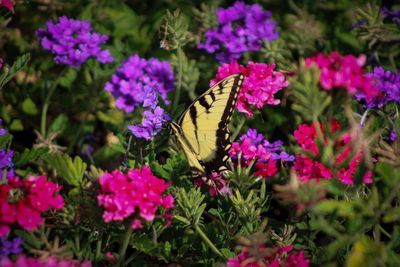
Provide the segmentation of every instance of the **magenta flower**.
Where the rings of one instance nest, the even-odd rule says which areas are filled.
[[[292,161],[294,160],[294,156],[288,154],[282,149],[283,142],[279,140],[271,143],[261,134],[260,134],[254,129],[249,129],[246,134],[242,135],[239,142],[233,142],[229,153],[231,158],[235,161],[239,161],[246,166],[249,166],[255,163],[256,170],[254,175],[258,176],[269,177],[275,175],[278,170],[276,164],[278,160],[285,162]]]
[[[320,71],[319,81],[323,89],[328,91],[334,88],[343,88],[347,90],[349,94],[354,95],[359,93],[363,94],[368,102],[374,97],[378,95],[378,90],[372,85],[371,80],[364,75],[362,68],[365,62],[366,58],[363,54],[358,57],[351,55],[342,56],[337,52],[335,51],[328,55],[320,53],[312,57],[307,58],[305,61],[306,68],[316,64]]]
[[[66,260],[57,259],[56,257],[52,256],[48,258],[44,259],[40,259],[27,256],[23,254],[17,256],[16,261],[6,258],[0,261],[0,266],[5,267],[28,267],[26,266],[33,267],[54,267],[58,266],[63,267],[90,267],[92,266],[89,261],[85,261],[81,262],[77,260],[68,259]]]
[[[170,209],[174,207],[174,200],[171,194],[164,196],[163,195],[168,188],[169,184],[153,175],[149,167],[143,166],[142,170],[138,169],[130,170],[126,174],[116,170],[111,173],[104,173],[99,179],[101,191],[97,198],[100,206],[104,206],[105,210],[103,214],[103,218],[106,223],[113,221],[122,221],[127,218],[132,216],[131,225],[132,229],[138,229],[143,227],[141,218],[148,222],[153,221],[156,215],[157,210],[162,207],[167,210],[167,215]]]
[[[0,0],[0,6],[4,6],[6,8],[10,10],[13,10],[14,4],[15,3],[11,0]]]
[[[210,82],[211,86],[215,84],[219,81],[232,74],[241,73],[245,76],[242,88],[239,95],[237,103],[237,110],[249,116],[252,116],[251,106],[255,106],[257,109],[261,109],[265,105],[279,105],[280,100],[274,98],[274,95],[288,85],[288,81],[285,81],[285,76],[281,73],[277,71],[274,71],[276,65],[272,64],[269,65],[262,63],[249,62],[247,67],[240,65],[235,61],[233,61],[229,64],[223,64],[219,68],[215,78]]]
[[[10,229],[10,225],[16,223],[26,230],[33,230],[38,228],[42,224],[44,220],[41,216],[41,212],[45,212],[51,209],[60,209],[64,207],[64,201],[61,195],[58,194],[62,187],[51,181],[47,181],[47,176],[41,176],[37,177],[31,176],[26,180],[21,180],[17,177],[13,177],[9,178],[8,183],[0,185],[0,236],[6,235]]]

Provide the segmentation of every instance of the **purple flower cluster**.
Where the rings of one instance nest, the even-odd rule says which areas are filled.
[[[276,29],[277,23],[271,20],[271,11],[264,11],[259,4],[247,5],[244,2],[238,1],[233,6],[226,9],[221,8],[217,9],[217,13],[219,25],[217,28],[208,30],[205,34],[206,38],[205,42],[198,45],[198,48],[204,49],[211,54],[216,54],[217,61],[226,62],[239,59],[245,51],[257,51],[261,49],[262,41],[272,41],[278,38],[279,34]]]
[[[0,117],[0,136],[2,136],[6,134],[8,132],[3,128],[1,128],[2,120]]]
[[[137,106],[147,107],[153,109],[157,106],[158,102],[157,100],[159,95],[168,105],[167,93],[173,90],[175,81],[172,69],[168,61],[160,61],[154,57],[147,60],[139,57],[138,55],[132,55],[123,63],[112,77],[111,81],[106,83],[105,90],[109,91],[115,99],[116,107],[125,111],[130,112],[134,111]]]
[[[7,240],[5,239],[7,238],[3,237],[1,238],[0,239],[0,260],[6,257],[11,254],[18,254],[22,252],[22,247],[23,241],[21,238],[17,237],[11,240]]]
[[[43,48],[51,51],[55,56],[55,61],[60,64],[65,64],[74,67],[78,67],[92,57],[96,58],[99,62],[104,63],[114,62],[114,59],[110,52],[106,49],[102,50],[100,46],[108,40],[108,36],[93,32],[90,22],[72,19],[63,16],[59,18],[58,24],[52,21],[48,21],[46,28],[37,30],[36,34]]]
[[[389,10],[389,8],[385,7],[384,6],[381,10],[381,12],[384,18],[386,18],[391,19],[393,23],[400,24],[400,9],[395,9]]]
[[[13,176],[14,174],[13,164],[12,159],[15,151],[11,150],[0,149],[0,181],[2,180],[5,170],[7,173],[7,177]],[[0,127],[0,136],[4,136],[7,132],[5,129]],[[0,125],[2,124],[2,120],[0,117]]]
[[[167,114],[165,112],[162,108],[157,106],[158,107],[155,107],[154,111],[144,111],[143,115],[144,115],[143,122],[139,125],[132,125],[128,126],[129,130],[133,133],[132,134],[139,138],[143,138],[147,140],[151,140],[153,136],[155,136],[161,129],[163,125],[166,121],[170,120],[170,116]]]
[[[375,67],[372,73],[367,73],[366,75],[372,82],[375,88],[379,91],[378,95],[374,97],[368,101],[366,101],[366,96],[361,93],[355,96],[357,100],[362,100],[366,102],[366,107],[371,108],[380,108],[389,102],[393,102],[400,103],[400,70],[396,73],[386,70],[381,67]]]

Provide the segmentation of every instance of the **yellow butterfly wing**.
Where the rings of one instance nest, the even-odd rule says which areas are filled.
[[[182,115],[177,123],[171,123],[173,129],[179,143],[187,157],[193,172],[205,174],[211,174],[212,171],[220,171],[226,169],[225,162],[228,158],[227,153],[230,147],[230,135],[228,127],[244,78],[242,74],[235,74],[224,79],[209,89],[194,101]]]

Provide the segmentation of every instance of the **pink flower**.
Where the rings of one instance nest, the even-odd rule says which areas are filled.
[[[262,63],[249,62],[247,67],[240,65],[235,61],[230,62],[229,64],[225,63],[219,68],[215,78],[210,82],[211,86],[228,76],[237,73],[241,73],[245,76],[242,88],[238,97],[237,105],[236,106],[239,112],[244,113],[249,116],[252,116],[251,106],[255,106],[257,109],[261,109],[265,105],[278,105],[281,101],[274,98],[274,94],[289,85],[282,73],[274,71],[276,65],[272,64],[269,65]]]
[[[8,184],[4,184],[0,185],[0,236],[3,236],[8,233],[12,224],[17,222],[24,230],[33,230],[38,228],[45,220],[41,217],[41,212],[45,212],[52,208],[57,209],[63,208],[64,204],[63,198],[58,194],[61,189],[59,185],[47,180],[46,176],[40,176],[38,177],[32,176],[25,180],[21,180],[17,177],[13,177],[8,180]]]
[[[53,267],[57,266],[62,267],[90,267],[92,266],[89,261],[85,261],[81,262],[77,260],[70,260],[72,259],[65,260],[57,259],[56,257],[52,256],[46,259],[38,259],[21,254],[17,256],[15,261],[10,260],[12,259],[6,258],[0,260],[0,266],[5,267]]]
[[[0,6],[4,6],[6,8],[10,10],[14,10],[13,9],[14,4],[13,1],[9,0],[0,0]]]
[[[245,134],[240,137],[240,141],[232,143],[232,146],[229,152],[230,157],[236,162],[240,161],[240,164],[247,166],[252,166],[254,163],[256,170],[253,175],[265,177],[270,177],[274,175],[278,172],[277,165],[277,161],[286,162],[294,160],[294,156],[290,155],[283,151],[282,147],[283,143],[282,141],[269,142],[263,135],[258,133],[255,129],[249,129],[246,134]]]
[[[201,177],[195,180],[195,185],[198,186],[204,185],[208,187],[209,191],[209,195],[213,197],[217,196],[218,194],[223,195],[227,195],[231,194],[231,190],[229,186],[227,181],[224,178],[223,174],[215,172],[212,172],[212,173],[209,178],[207,177]]]
[[[304,258],[304,252],[300,251],[296,253],[292,251],[294,246],[285,246],[277,248],[266,247],[260,244],[257,252],[252,251],[253,254],[260,252],[260,255],[251,255],[247,247],[242,247],[241,251],[236,258],[229,258],[227,262],[227,267],[263,267],[261,266],[270,267],[277,267],[281,266],[290,267],[309,267],[310,260]],[[262,259],[260,256],[261,255],[265,255]],[[284,265],[280,264],[284,261]]]
[[[342,57],[338,52],[334,51],[330,55],[326,55],[319,53],[316,55],[305,60],[305,64],[308,68],[313,64],[319,68],[320,72],[320,76],[319,78],[321,86],[326,90],[330,90],[334,88],[344,88],[352,95],[359,93],[365,95],[367,102],[378,95],[378,91],[372,84],[369,78],[366,77],[363,73],[362,67],[366,60],[366,56],[361,55],[357,58],[352,55],[346,55]]]
[[[334,177],[338,178],[342,183],[350,185],[354,183],[354,176],[363,156],[362,152],[352,151],[351,142],[351,137],[350,133],[346,133],[336,139],[335,142],[335,147],[336,151],[342,151],[335,155],[335,162],[332,171],[319,162],[304,155],[298,155],[293,167],[301,181],[305,181],[325,179],[330,179]],[[316,143],[317,138],[318,138],[316,130],[313,124],[301,124],[294,132],[294,136],[299,146],[306,151],[311,152],[316,156],[320,155]],[[332,120],[330,124],[330,132],[333,134],[342,127],[337,120]],[[368,183],[372,183],[372,174],[366,173],[363,182]],[[352,152],[356,152],[354,156],[349,162],[348,166],[340,166],[351,156]],[[323,127],[319,124],[324,142],[327,142]]]
[[[139,229],[143,227],[141,219],[149,222],[154,220],[157,210],[161,207],[168,210],[174,207],[174,200],[171,194],[164,196],[162,195],[167,189],[170,184],[153,175],[149,167],[144,166],[141,170],[139,169],[130,170],[126,174],[117,170],[110,173],[103,174],[99,179],[101,193],[97,196],[99,205],[104,207],[103,219],[107,223],[114,221],[121,221],[132,216],[131,227],[134,229]]]

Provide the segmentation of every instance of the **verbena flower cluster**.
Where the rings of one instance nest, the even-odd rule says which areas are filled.
[[[378,94],[378,90],[373,86],[370,79],[364,75],[362,68],[367,58],[363,55],[357,57],[350,55],[341,56],[338,52],[334,51],[327,55],[320,53],[314,56],[305,59],[305,63],[306,67],[310,67],[312,65],[317,66],[320,71],[319,81],[322,88],[329,91],[335,88],[343,88],[347,90],[349,94],[354,95],[360,93],[364,95],[367,102],[369,101]]]
[[[0,237],[0,260],[12,254],[18,254],[22,252],[22,250],[23,240],[19,237],[17,237],[11,240],[8,240],[4,237]]]
[[[14,4],[12,0],[0,0],[0,7],[3,6],[8,9],[11,10],[13,10]]]
[[[37,30],[36,34],[43,48],[51,51],[55,56],[55,62],[72,66],[73,67],[78,67],[87,61],[91,57],[95,58],[102,63],[109,63],[115,60],[109,51],[105,49],[101,49],[101,45],[105,43],[108,39],[108,36],[94,32],[89,21],[84,21],[72,19],[65,16],[59,18],[57,23],[53,21],[48,21],[46,28]]]
[[[98,196],[99,205],[104,207],[103,219],[107,223],[114,221],[122,221],[127,218],[131,218],[130,224],[133,229],[138,229],[143,227],[141,218],[148,222],[153,221],[159,208],[166,208],[166,219],[170,218],[169,214],[169,210],[174,207],[174,200],[171,194],[163,195],[168,188],[169,184],[153,175],[149,167],[143,165],[142,169],[137,169],[129,170],[126,174],[116,170],[111,173],[104,173],[99,179],[101,192]]]
[[[209,191],[208,191],[210,196],[215,197],[219,195],[230,195],[231,193],[231,189],[229,186],[228,182],[224,177],[223,173],[212,172],[209,178],[207,177],[201,177],[197,179],[194,181],[195,185],[199,187],[203,185],[207,187]]]
[[[381,10],[381,12],[384,18],[390,19],[393,23],[400,24],[400,9],[396,9],[394,8],[390,10],[388,7],[383,7]]]
[[[115,104],[117,108],[128,112],[133,112],[137,106],[154,109],[158,103],[158,98],[160,95],[165,103],[169,103],[167,99],[167,94],[174,89],[175,80],[171,66],[168,61],[160,61],[154,57],[147,60],[136,55],[132,55],[117,69],[116,73],[112,75],[111,81],[106,83],[105,90],[109,91],[115,99]]]
[[[89,261],[85,261],[81,262],[77,260],[67,259],[58,259],[54,256],[51,256],[45,259],[34,258],[21,254],[17,256],[16,260],[12,260],[8,258],[3,259],[0,263],[1,267],[90,267],[92,266]]]
[[[363,153],[360,151],[355,151],[354,155],[346,166],[341,166],[350,157],[352,152],[351,143],[351,136],[349,133],[345,133],[336,140],[335,145],[336,150],[341,152],[335,155],[335,164],[338,170],[332,170],[328,168],[321,163],[305,155],[297,155],[295,163],[293,167],[301,181],[337,178],[344,184],[354,184],[354,176],[363,157]],[[301,124],[294,132],[294,136],[299,146],[304,150],[318,156],[319,152],[316,141],[318,137],[318,134],[313,124]],[[332,120],[330,124],[330,132],[333,134],[342,128],[340,124],[337,120]],[[369,171],[364,174],[363,181],[365,183],[372,183],[372,173]],[[322,125],[320,124],[320,130],[323,135],[324,142],[326,142],[326,137]]]
[[[378,94],[368,101],[364,93],[360,93],[355,96],[357,100],[364,100],[366,107],[371,108],[381,108],[386,104],[390,102],[400,103],[400,70],[396,73],[386,70],[382,67],[375,67],[371,73],[367,73],[366,75],[371,81],[374,86],[378,91]]]
[[[256,176],[269,177],[274,175],[278,172],[277,163],[278,161],[285,162],[290,162],[295,160],[294,156],[287,153],[282,149],[283,142],[281,141],[270,142],[261,134],[254,129],[249,129],[246,134],[242,135],[240,138],[240,142],[234,142],[229,152],[231,158],[248,166],[255,164],[256,170],[254,174]]]
[[[4,175],[8,178],[14,175],[13,163],[12,160],[13,159],[14,151],[10,149],[6,150],[7,149],[0,149],[0,179],[1,181]],[[7,133],[6,129],[0,127],[0,136],[3,136],[7,134]],[[2,123],[2,119],[0,119],[0,126]]]
[[[147,140],[151,140],[162,128],[166,121],[170,121],[170,117],[161,107],[157,106],[153,111],[150,110],[143,113],[144,117],[140,125],[131,125],[127,127],[132,133],[134,135],[139,138],[143,138]]]
[[[244,80],[238,99],[236,107],[238,111],[244,113],[248,116],[252,116],[251,105],[257,107],[255,108],[260,109],[265,105],[279,105],[280,100],[274,98],[274,95],[288,85],[288,81],[285,81],[285,76],[281,73],[277,71],[274,71],[276,65],[272,64],[257,63],[250,61],[246,67],[233,60],[230,64],[225,63],[219,68],[215,78],[211,82],[211,86],[232,74],[241,73],[245,76]]]
[[[257,254],[266,256],[262,257],[255,257],[258,255],[252,255],[247,247],[242,247],[241,251],[236,258],[229,258],[227,262],[227,267],[259,267],[263,266],[268,267],[277,267],[281,266],[286,267],[308,267],[310,263],[309,259],[305,258],[303,251],[293,252],[293,246],[286,246],[278,248],[279,249],[267,247],[260,245],[258,248]]]
[[[216,10],[219,24],[217,28],[208,30],[205,34],[206,39],[204,43],[199,43],[198,48],[206,50],[208,53],[216,55],[217,60],[224,62],[228,62],[240,58],[245,51],[257,51],[261,49],[262,43],[264,41],[270,42],[278,38],[279,34],[276,28],[277,23],[271,20],[272,12],[263,10],[259,4],[247,5],[244,2],[238,1],[233,6],[226,9],[220,8]]]
[[[16,177],[9,178],[8,183],[0,185],[0,236],[6,235],[10,230],[10,226],[15,223],[19,224],[24,230],[33,230],[38,228],[42,224],[44,220],[41,216],[41,212],[45,212],[51,209],[60,209],[64,207],[64,201],[61,195],[58,194],[61,189],[61,186],[51,181],[47,181],[47,176],[31,176],[26,180],[21,180],[20,178]]]

